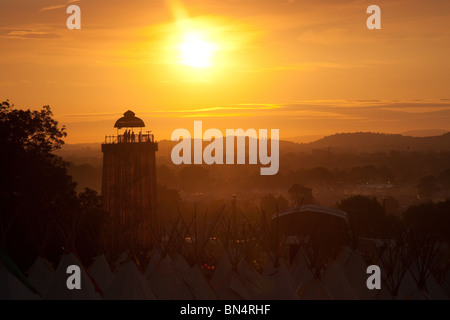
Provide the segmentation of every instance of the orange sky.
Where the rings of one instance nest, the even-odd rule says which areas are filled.
[[[225,128],[280,128],[280,139],[306,135],[318,135],[356,131],[399,132],[421,129],[450,129],[450,27],[450,0],[379,0],[374,1],[324,0],[191,0],[187,1],[99,0],[62,1],[56,0],[0,0],[0,100],[8,99],[18,107],[38,108],[49,103],[58,121],[68,128],[67,143],[102,141],[105,134],[114,134],[113,122],[129,108],[142,118],[159,139],[167,139],[175,128],[186,128],[193,131],[193,120],[203,120],[203,129],[215,127],[225,132]],[[217,48],[212,54],[210,67],[194,68],[179,63],[178,45],[189,28],[201,33]],[[372,4],[380,5],[382,14],[382,30],[366,29],[366,8]],[[66,29],[66,9],[71,3],[81,7],[82,30]]]

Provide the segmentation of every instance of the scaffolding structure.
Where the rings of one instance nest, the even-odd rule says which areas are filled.
[[[146,134],[142,134],[142,129],[145,125],[142,120],[136,117],[132,111],[128,111],[114,124],[118,131],[116,136],[106,136],[105,141],[102,145],[103,159],[102,184],[102,196],[105,209],[109,217],[104,236],[105,245],[110,252],[119,253],[125,250],[143,250],[152,247],[157,232],[158,220],[157,212],[156,167],[155,153],[158,149],[158,144],[154,141],[154,137],[149,130]],[[141,128],[138,133],[134,134],[134,128]],[[121,135],[119,130],[126,128]]]

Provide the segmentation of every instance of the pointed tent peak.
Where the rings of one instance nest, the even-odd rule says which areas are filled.
[[[36,300],[40,297],[30,289],[33,289],[25,282],[7,266],[4,262],[0,260],[0,284],[1,282],[0,291],[0,300]]]
[[[314,279],[316,278],[312,278],[307,282],[303,283],[297,288],[296,293],[300,300],[332,300],[333,298],[331,293],[327,287],[322,280]]]
[[[341,247],[337,255],[336,260],[342,267],[346,266],[349,260],[352,255],[353,251],[352,250],[349,246],[343,246],[345,247]]]
[[[39,299],[36,289],[30,284],[22,273],[19,269],[7,254],[6,252],[0,249],[0,300],[31,300]]]
[[[118,272],[104,296],[104,300],[155,300],[156,297],[138,268],[134,261],[127,261],[119,266]]]
[[[43,297],[46,300],[96,300],[101,298],[101,290],[94,281],[88,274],[80,260],[74,252],[62,254],[59,264],[53,276],[53,280]],[[66,285],[67,277],[67,267],[71,265],[76,265],[80,267],[81,285],[82,290],[69,290]]]
[[[123,128],[140,127],[145,127],[144,121],[137,117],[136,117],[134,112],[130,110],[128,110],[123,114],[124,116],[118,119],[115,124],[114,127],[119,129]]]
[[[43,296],[52,283],[55,271],[51,263],[47,260],[41,257],[37,257],[35,261],[28,271],[28,275],[27,279],[30,284],[34,287],[41,296]]]
[[[96,283],[104,293],[107,291],[110,285],[114,279],[114,275],[104,254],[96,257],[87,270],[89,275],[93,278]]]

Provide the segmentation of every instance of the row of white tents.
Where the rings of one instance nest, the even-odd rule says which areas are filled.
[[[128,259],[126,254],[113,264],[109,263],[104,255],[96,257],[89,267],[85,268],[74,253],[64,254],[55,270],[50,262],[38,257],[27,274],[28,286],[4,264],[0,262],[0,299],[105,299],[122,300],[126,299],[153,300],[157,299],[172,300],[212,300],[216,299],[229,300],[279,300],[312,299],[316,300],[333,299],[347,300],[354,299],[394,299],[383,284],[380,290],[369,290],[366,285],[368,274],[366,273],[367,265],[358,251],[345,247],[336,258],[328,266],[321,280],[314,278],[301,254],[287,267],[282,261],[277,267],[269,260],[262,272],[258,272],[248,260],[241,259],[237,268],[233,268],[227,254],[223,253],[211,278],[206,278],[198,265],[190,267],[184,258],[179,254],[161,256],[158,250],[154,251],[150,261],[142,273],[132,259]],[[409,270],[401,283],[397,299],[449,299],[450,285],[450,271],[441,287],[431,275],[427,278],[426,291],[419,290],[412,276],[413,270]],[[69,290],[65,284],[69,276],[66,272],[69,265],[78,265],[81,270],[81,289]]]

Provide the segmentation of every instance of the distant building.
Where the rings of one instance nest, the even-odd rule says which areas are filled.
[[[157,201],[156,178],[156,165],[155,154],[158,149],[158,144],[154,141],[154,137],[151,131],[142,132],[145,123],[130,110],[117,120],[114,126],[117,130],[117,136],[106,136],[105,141],[102,145],[103,159],[102,184],[102,195],[105,209],[109,216],[104,237],[106,249],[115,253],[119,253],[126,249],[135,250],[148,248],[156,238],[158,222],[158,218],[156,205]]]

